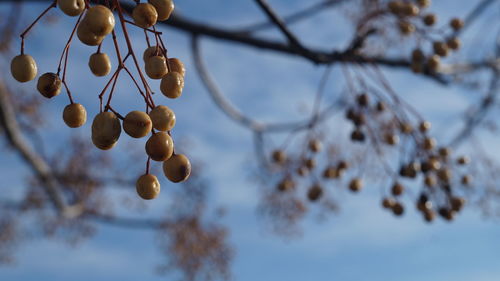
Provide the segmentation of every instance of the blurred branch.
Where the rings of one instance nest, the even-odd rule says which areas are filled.
[[[0,125],[4,130],[6,138],[9,143],[34,172],[37,177],[43,184],[46,193],[54,207],[60,214],[66,218],[72,218],[80,215],[83,210],[81,206],[79,205],[68,206],[60,192],[60,188],[54,176],[50,167],[40,155],[33,150],[29,143],[24,137],[22,132],[18,124],[14,110],[10,101],[8,91],[3,81],[0,81]]]

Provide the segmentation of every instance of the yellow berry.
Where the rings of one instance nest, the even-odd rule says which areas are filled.
[[[85,4],[84,0],[57,0],[57,4],[61,11],[62,11],[67,15],[72,17],[77,16],[81,14],[85,8]]]
[[[161,48],[162,47],[156,46],[151,46],[146,49],[143,54],[143,60],[145,61],[151,57],[156,56],[163,56],[163,52]]]
[[[147,135],[151,132],[152,128],[152,123],[149,115],[144,112],[140,111],[132,111],[126,115],[123,121],[123,128],[126,133],[130,136],[134,138],[141,138]]]
[[[71,128],[75,128],[80,127],[86,123],[87,115],[85,107],[83,105],[76,103],[75,103],[67,105],[64,109],[63,114],[63,119],[66,125]]]
[[[92,125],[92,140],[95,146],[103,150],[107,150],[111,148],[115,145],[118,140],[121,133],[121,124],[119,119],[114,113],[110,112],[102,112],[95,116]]]
[[[154,108],[149,114],[150,117],[154,128],[160,131],[170,131],[175,126],[176,120],[175,113],[168,107],[163,105],[159,105]]]
[[[99,77],[104,76],[106,76],[111,70],[111,62],[108,55],[105,53],[95,53],[90,56],[89,61],[89,67],[94,75]]]
[[[191,165],[189,159],[185,155],[181,154],[172,155],[168,160],[163,162],[163,170],[167,178],[171,181],[175,183],[181,182],[186,180],[189,176],[191,172]]]
[[[11,62],[11,74],[17,81],[22,82],[27,82],[32,80],[36,77],[37,73],[37,65],[34,59],[30,55],[22,54],[24,55],[19,55],[13,58]]]
[[[148,28],[156,24],[158,16],[158,14],[154,6],[148,3],[139,3],[134,9],[132,15],[135,24],[143,28]]]
[[[149,174],[145,174],[145,175],[140,176],[136,183],[136,190],[138,194],[142,199],[149,200],[156,198],[160,192],[160,184],[156,176]]]
[[[180,73],[184,78],[185,75],[185,67],[181,60],[180,60],[177,58],[169,58],[168,60],[168,64],[171,72],[176,72]]]
[[[146,143],[146,153],[150,156],[152,160],[157,161],[164,161],[171,157],[173,150],[173,141],[167,133],[163,132],[157,132],[150,137]]]
[[[174,9],[174,4],[172,0],[148,0],[149,3],[155,7],[158,14],[158,19],[159,21],[163,21],[167,20],[170,16]]]
[[[161,56],[152,56],[145,61],[145,70],[147,75],[152,79],[160,79],[168,72],[165,57]]]
[[[90,31],[89,26],[83,22],[81,22],[78,27],[77,30],[77,36],[81,42],[87,45],[92,46],[96,46],[100,44],[101,44],[104,39],[104,36],[101,36],[97,35]]]
[[[161,91],[166,97],[174,99],[179,97],[180,96],[181,96],[184,85],[184,80],[181,74],[177,72],[170,72],[163,76],[163,77],[161,81],[160,88]]]
[[[101,5],[96,5],[89,8],[81,24],[87,26],[88,26],[88,30],[92,33],[97,36],[105,36],[112,32],[114,28],[115,24],[115,19],[113,14],[111,10],[105,6]]]

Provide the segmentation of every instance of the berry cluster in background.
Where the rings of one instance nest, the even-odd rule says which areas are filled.
[[[113,148],[121,136],[122,130],[132,138],[148,138],[145,144],[145,151],[147,155],[146,172],[136,181],[136,189],[139,196],[148,200],[157,197],[160,191],[160,185],[156,176],[150,173],[150,160],[163,162],[163,170],[166,177],[174,183],[185,181],[190,176],[191,166],[189,159],[184,155],[175,153],[174,143],[170,133],[176,122],[175,113],[166,105],[156,105],[152,95],[153,91],[148,83],[147,79],[161,79],[160,90],[166,98],[175,99],[181,96],[184,85],[185,67],[179,59],[167,57],[167,50],[160,33],[155,26],[158,21],[167,21],[174,9],[173,0],[150,0],[146,3],[137,2],[131,15],[127,14],[118,0],[102,1],[102,4],[93,4],[87,0],[56,0],[36,18],[21,35],[21,47],[20,54],[11,60],[11,74],[18,82],[27,82],[36,78],[38,73],[36,61],[33,57],[25,53],[25,37],[48,11],[57,7],[68,16],[78,18],[61,55],[57,71],[45,73],[38,77],[37,88],[41,95],[49,99],[59,96],[64,87],[70,102],[63,110],[62,118],[69,128],[79,128],[87,122],[87,113],[84,106],[76,102],[66,82],[66,71],[71,44],[76,37],[85,45],[96,47],[96,52],[90,55],[88,66],[93,74],[98,77],[111,76],[99,96],[99,112],[93,119],[91,130],[92,142],[98,149],[107,150]],[[137,107],[144,107],[146,111],[134,110],[123,116],[113,108],[112,101],[119,75],[126,75],[132,80],[144,104]],[[139,59],[133,49],[127,26],[142,30],[148,45],[142,56],[145,66],[143,70],[140,66]],[[101,51],[102,42],[107,38],[112,40],[118,61],[114,71],[108,55]],[[116,26],[121,27],[127,50],[123,55],[115,31]],[[133,74],[126,64],[128,62],[132,64],[138,75]]]

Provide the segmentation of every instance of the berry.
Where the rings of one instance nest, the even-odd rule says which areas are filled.
[[[413,126],[412,128],[411,124],[407,123],[401,123],[400,125],[400,129],[403,134],[411,134],[413,131]]]
[[[406,3],[403,7],[403,8],[402,12],[406,15],[411,17],[412,16],[416,16],[420,13],[420,9],[415,5],[411,3]]]
[[[392,134],[386,134],[384,137],[385,142],[389,145],[395,145],[399,143],[399,136]]]
[[[461,179],[461,182],[462,184],[467,186],[468,184],[469,186],[472,180],[472,177],[469,175],[463,175]]]
[[[452,50],[456,50],[460,49],[461,45],[461,40],[456,37],[452,37],[454,38],[449,39],[446,44],[447,44],[448,48]]]
[[[451,28],[456,31],[460,30],[464,25],[464,23],[461,19],[457,18],[453,18],[452,20],[451,18],[450,24],[449,22]]]
[[[85,8],[85,4],[84,0],[57,0],[57,5],[59,6],[60,10],[64,12],[67,15],[72,17],[77,16],[81,14]]]
[[[291,190],[295,187],[295,183],[291,178],[287,177],[286,177],[278,183],[277,188],[278,191],[282,191],[282,192]]]
[[[430,122],[426,121],[422,121],[419,125],[419,130],[423,133],[424,133],[430,130],[432,125],[431,124]]]
[[[176,72],[180,73],[184,78],[185,75],[185,67],[181,60],[180,60],[177,58],[169,58],[168,61],[168,65],[171,72]]]
[[[408,35],[414,32],[415,30],[415,26],[411,23],[407,21],[400,21],[398,24],[399,29],[402,34],[404,35]]]
[[[277,164],[283,164],[286,162],[287,158],[287,157],[284,151],[279,149],[272,152],[272,161]]]
[[[304,160],[304,165],[307,169],[311,169],[310,170],[315,168],[316,166],[316,161],[314,159],[310,158]]]
[[[390,209],[394,206],[395,202],[396,203],[394,199],[390,198],[385,198],[382,200],[382,204],[383,208]]]
[[[402,204],[398,202],[395,202],[393,206],[392,207],[393,214],[397,216],[402,216],[404,213],[404,208]]]
[[[365,140],[365,134],[359,129],[355,129],[351,134],[351,140],[360,142],[364,142]]]
[[[440,64],[440,57],[437,55],[433,55],[428,59],[427,64],[427,66],[431,72],[435,72],[438,71]]]
[[[154,108],[149,114],[149,116],[152,122],[154,128],[160,131],[168,131],[172,130],[175,125],[176,121],[176,118],[174,112],[168,107],[163,105],[159,105]]]
[[[448,182],[450,181],[452,177],[452,173],[451,170],[444,168],[442,169],[440,169],[437,174],[439,179],[444,182]]]
[[[167,20],[170,16],[174,9],[174,4],[172,0],[148,0],[149,3],[155,7],[158,14],[158,19],[159,21],[163,21]]]
[[[424,217],[425,221],[430,222],[431,222],[435,219],[435,215],[434,211],[430,210],[426,210],[422,213],[424,213]]]
[[[436,177],[433,175],[428,175],[426,176],[425,176],[424,180],[424,184],[428,187],[434,187],[437,183]]]
[[[120,121],[114,113],[110,112],[103,112],[95,115],[92,125],[92,141],[96,147],[103,150],[107,150],[111,148],[115,145],[118,140],[121,133],[121,126]]]
[[[470,158],[469,158],[465,156],[462,156],[457,159],[457,163],[460,165],[465,165],[469,163],[470,163]]]
[[[58,75],[54,73],[46,73],[39,77],[38,81],[37,86],[38,91],[45,97],[47,98],[51,98],[60,94],[61,88],[61,81]]]
[[[32,80],[36,77],[37,73],[37,65],[34,59],[30,55],[22,54],[13,58],[11,62],[11,73],[14,78],[18,81],[24,83],[22,82],[27,82]]]
[[[160,184],[156,176],[149,174],[145,174],[145,175],[140,176],[136,183],[136,190],[138,194],[142,199],[149,200],[156,198],[160,192]]]
[[[416,3],[417,1],[417,5],[423,8],[429,7],[431,4],[431,0],[417,0]]]
[[[96,46],[100,44],[101,44],[104,39],[104,36],[100,36],[90,31],[89,26],[81,22],[78,27],[77,30],[77,36],[81,42],[87,45],[92,46]]]
[[[147,75],[152,79],[160,79],[168,72],[165,57],[161,56],[153,56],[145,60],[145,70]]]
[[[75,103],[67,105],[64,109],[63,114],[63,119],[66,125],[71,128],[75,128],[80,127],[86,123],[87,115],[85,107],[83,105],[76,103]]]
[[[189,159],[185,155],[181,154],[172,155],[168,160],[163,162],[163,170],[167,178],[171,181],[175,183],[181,182],[186,180],[189,176],[191,172],[191,165]]]
[[[157,56],[164,56],[163,53],[162,48],[159,46],[151,46],[146,49],[143,54],[143,60],[145,61],[149,59],[150,57]]]
[[[105,53],[95,53],[90,56],[88,65],[94,75],[99,77],[104,76],[105,76],[110,73],[111,67],[111,62],[108,55]]]
[[[433,43],[433,47],[434,53],[442,57],[444,57],[448,55],[449,50],[447,44],[443,42],[441,42],[437,41]]]
[[[339,171],[334,167],[330,166],[326,168],[323,173],[323,177],[327,179],[333,179],[338,178],[340,174]]]
[[[89,8],[86,14],[84,19],[82,20],[81,25],[86,26],[90,32],[97,36],[105,36],[112,32],[114,28],[115,24],[115,19],[113,14],[111,10],[105,6],[101,5],[96,5]]]
[[[433,138],[427,137],[426,139],[425,137],[423,144],[423,148],[426,150],[431,150],[435,148],[436,144],[436,140]]]
[[[161,81],[160,88],[161,92],[167,97],[173,99],[177,98],[181,96],[184,85],[184,80],[181,74],[177,72],[170,72],[163,76],[163,77]]]
[[[148,114],[144,112],[140,111],[132,111],[126,115],[123,121],[123,128],[126,133],[130,136],[134,138],[141,138],[147,135],[151,132],[152,128],[152,122]]]
[[[172,156],[173,150],[173,141],[171,137],[167,133],[163,132],[157,132],[150,137],[146,143],[145,150],[146,148],[146,153],[150,156],[152,160],[157,161],[164,161],[168,159]]]
[[[424,24],[428,26],[433,26],[437,21],[437,16],[434,14],[428,14],[424,16],[423,19]]]
[[[318,200],[322,197],[323,193],[323,189],[318,184],[314,184],[308,191],[307,196],[310,201],[314,202]]]
[[[425,60],[425,56],[422,50],[420,49],[414,49],[412,52],[412,61],[415,62],[423,62]]]
[[[386,110],[386,106],[384,102],[380,101],[376,103],[376,108],[377,112],[384,112]]]
[[[356,97],[356,100],[359,106],[364,107],[368,106],[369,102],[369,98],[367,94],[361,94]]]
[[[362,189],[363,185],[363,183],[361,179],[356,178],[352,180],[351,180],[349,184],[349,189],[353,192],[358,192]]]
[[[391,189],[391,193],[395,196],[400,196],[404,191],[404,186],[401,184],[397,182],[395,183],[394,184]]]
[[[314,152],[318,152],[322,149],[322,145],[320,141],[316,139],[311,139],[308,144],[308,147],[310,151]]]
[[[143,28],[148,28],[156,24],[158,16],[158,14],[154,6],[148,3],[139,3],[134,9],[132,15],[135,24]]]

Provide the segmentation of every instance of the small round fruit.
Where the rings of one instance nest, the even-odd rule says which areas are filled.
[[[307,196],[310,201],[314,202],[318,200],[322,197],[323,193],[323,190],[321,186],[317,184],[314,184],[308,191]]]
[[[428,59],[427,64],[427,66],[431,72],[435,72],[439,70],[440,62],[440,57],[437,55],[433,55]]]
[[[17,56],[12,59],[11,64],[11,74],[17,81],[22,82],[27,82],[32,80],[36,77],[37,73],[37,66],[35,60],[29,55],[23,54]]]
[[[172,130],[175,125],[176,121],[175,113],[168,107],[163,105],[158,105],[160,106],[156,106],[149,114],[149,118],[150,117],[154,128],[160,131],[168,131]]]
[[[392,186],[391,191],[392,195],[397,196],[401,196],[399,195],[403,194],[404,190],[404,186],[401,184],[397,182]]]
[[[148,0],[149,3],[154,6],[158,14],[158,19],[159,21],[163,21],[167,20],[170,16],[174,9],[174,4],[172,0]]]
[[[118,140],[121,133],[121,124],[119,119],[114,113],[110,112],[103,112],[95,115],[92,125],[92,140],[95,146],[103,150],[107,150],[111,148],[115,145]]]
[[[84,0],[57,0],[57,4],[61,11],[62,11],[67,15],[72,17],[77,16],[81,14],[85,8],[85,4]]]
[[[453,18],[450,22],[450,26],[456,31],[460,30],[462,27],[463,29],[464,23],[461,19],[457,18]]]
[[[152,56],[145,61],[145,70],[147,75],[152,79],[160,79],[168,72],[166,63],[166,59],[162,56]]]
[[[413,62],[423,62],[425,60],[425,56],[424,52],[420,49],[415,49],[412,51],[412,55],[411,57]]]
[[[151,46],[146,49],[143,54],[143,60],[145,61],[151,57],[156,56],[163,56],[163,52],[161,48],[162,47],[156,46]]]
[[[184,80],[181,74],[177,72],[170,72],[163,76],[163,77],[161,81],[160,88],[161,91],[166,97],[174,99],[179,97],[180,96],[181,96],[184,85]]]
[[[82,43],[89,46],[96,46],[100,44],[104,40],[104,36],[99,36],[90,31],[89,26],[83,22],[81,22],[78,27],[77,30],[77,36]]]
[[[430,6],[431,2],[431,0],[417,0],[417,3],[420,7],[425,8]]]
[[[396,202],[394,199],[390,198],[385,198],[382,200],[382,204],[383,208],[390,209],[393,207]]]
[[[404,213],[404,207],[401,203],[397,202],[396,201],[392,207],[393,214],[397,216],[402,216]]]
[[[105,76],[110,73],[111,69],[111,62],[108,55],[105,53],[95,53],[90,56],[89,61],[89,67],[94,75],[100,77]]]
[[[287,160],[287,156],[285,152],[282,150],[278,149],[274,151],[273,150],[271,157],[273,162],[277,164],[284,164]]]
[[[103,5],[96,5],[89,8],[82,23],[88,26],[88,30],[94,34],[98,36],[105,36],[112,32],[114,28],[115,24],[115,19],[113,14],[110,9]]]
[[[311,139],[308,144],[309,149],[313,152],[317,152],[321,151],[322,147],[322,143],[319,140],[315,139]]]
[[[68,104],[64,109],[63,114],[63,119],[67,126],[71,128],[75,128],[80,127],[86,123],[87,115],[87,114],[86,110],[84,106],[78,103]]]
[[[434,53],[442,57],[444,57],[448,55],[449,51],[448,45],[446,43],[438,41],[437,41],[433,43],[433,47]]]
[[[39,77],[38,81],[37,86],[38,91],[45,97],[47,98],[51,98],[60,94],[61,88],[61,81],[58,75],[54,73],[46,73]]]
[[[181,182],[186,180],[189,176],[191,172],[191,164],[189,160],[185,155],[181,154],[173,155],[167,160],[163,162],[163,170],[167,178],[171,181],[175,183]]]
[[[361,179],[356,178],[352,180],[351,181],[349,184],[349,189],[353,192],[358,192],[362,189],[363,185],[363,183]]]
[[[180,73],[184,78],[185,74],[185,67],[181,60],[177,58],[169,58],[168,61],[168,65],[171,72],[176,72]]]
[[[148,3],[139,3],[134,9],[132,15],[135,24],[143,28],[148,28],[156,24],[158,16],[158,14],[154,6]]]
[[[449,39],[446,44],[447,44],[448,48],[453,49],[451,50],[456,50],[460,49],[461,45],[461,42],[459,38],[455,37],[450,39]]]
[[[430,26],[434,25],[437,21],[437,16],[434,14],[428,14],[423,17],[423,21],[425,25]]]
[[[173,141],[167,133],[163,132],[159,132],[154,134],[150,137],[146,143],[146,153],[150,156],[152,160],[157,161],[164,161],[168,159],[172,156],[173,150]]]
[[[132,111],[126,115],[123,121],[123,128],[126,133],[130,136],[134,138],[141,138],[147,135],[151,132],[152,128],[152,123],[150,118],[148,114],[144,112],[140,111]]]
[[[398,24],[400,32],[404,35],[408,35],[414,32],[415,30],[415,26],[411,23],[407,21],[400,21]]]
[[[138,194],[142,199],[149,200],[156,198],[160,192],[160,184],[156,176],[155,176],[151,174],[146,174],[139,177],[139,178],[136,183],[136,190]]]

